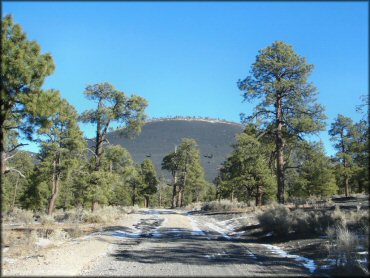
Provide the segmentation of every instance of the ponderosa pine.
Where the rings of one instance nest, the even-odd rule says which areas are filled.
[[[284,152],[287,146],[287,137],[294,137],[302,139],[302,135],[315,133],[324,129],[324,108],[316,102],[317,89],[307,80],[313,69],[313,65],[307,64],[306,60],[295,52],[292,46],[280,41],[276,41],[270,46],[264,49],[260,50],[252,67],[250,75],[243,80],[238,80],[238,87],[243,93],[243,98],[247,101],[260,100],[251,116],[247,117],[248,122],[256,119],[257,123],[263,126],[267,126],[273,124],[274,128],[273,132],[275,137],[276,155],[276,169],[278,190],[277,197],[279,203],[284,203],[284,191],[286,158]]]

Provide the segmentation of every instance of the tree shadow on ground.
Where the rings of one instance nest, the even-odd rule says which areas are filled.
[[[305,275],[309,274],[302,264],[287,258],[272,255],[268,250],[254,254],[244,245],[239,243],[247,243],[247,241],[239,239],[226,239],[212,232],[197,236],[191,235],[192,231],[176,229],[177,234],[170,229],[161,231],[161,237],[157,238],[153,237],[144,241],[149,244],[147,248],[143,249],[128,248],[124,242],[119,243],[116,252],[111,255],[118,261],[133,262],[148,264],[175,263],[195,265],[216,265],[245,264],[261,264],[266,267],[273,266],[277,266],[282,269],[288,268],[298,275]]]

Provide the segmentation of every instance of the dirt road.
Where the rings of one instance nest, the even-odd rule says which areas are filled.
[[[310,275],[309,271],[302,262],[288,257],[283,257],[267,246],[262,245],[240,238],[236,235],[227,234],[225,228],[219,225],[207,216],[195,216],[182,211],[159,209],[152,210],[140,210],[137,214],[132,214],[124,226],[117,226],[108,228],[93,236],[112,237],[116,239],[111,245],[105,256],[100,256],[86,266],[78,275],[99,276],[299,276]]]

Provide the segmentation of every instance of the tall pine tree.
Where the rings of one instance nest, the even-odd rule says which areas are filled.
[[[35,126],[43,126],[46,122],[45,117],[49,116],[55,112],[55,101],[58,96],[52,92],[45,94],[41,89],[45,78],[53,73],[54,69],[54,65],[53,60],[50,54],[41,54],[41,50],[39,44],[35,41],[29,41],[25,33],[20,25],[13,22],[13,19],[9,14],[2,19],[1,26],[1,62],[0,85],[0,149],[1,161],[0,170],[1,176],[6,173],[12,170],[5,164],[15,149],[26,144],[8,140],[12,136],[17,136],[22,135],[27,139],[32,140]]]
[[[87,86],[84,93],[87,99],[94,101],[97,105],[97,108],[83,112],[80,118],[82,122],[96,124],[95,153],[95,164],[94,171],[101,171],[101,161],[103,154],[103,145],[106,141],[107,133],[112,124],[117,123],[121,127],[124,134],[132,137],[140,132],[145,119],[144,111],[147,106],[147,101],[143,98],[139,96],[133,95],[130,97],[126,96],[123,92],[116,90],[110,83],[101,83]],[[95,200],[92,200],[92,210],[95,210],[96,206],[99,203]],[[100,192],[100,190],[95,190],[96,192]],[[93,180],[97,180],[96,176]],[[90,196],[97,196],[94,194]],[[99,184],[99,182],[94,184]]]
[[[311,134],[324,129],[324,108],[316,102],[316,88],[307,80],[313,69],[313,65],[307,64],[305,59],[294,52],[293,47],[283,42],[277,41],[270,46],[264,49],[260,50],[255,62],[252,66],[251,75],[238,82],[239,89],[243,91],[243,96],[245,101],[261,100],[256,106],[253,114],[246,119],[252,121],[256,118],[258,123],[267,127],[272,124],[274,129],[276,152],[276,169],[278,190],[277,195],[279,203],[284,203],[285,167],[287,163],[285,153],[288,143],[287,138],[292,137],[303,139],[302,136],[306,134]]]

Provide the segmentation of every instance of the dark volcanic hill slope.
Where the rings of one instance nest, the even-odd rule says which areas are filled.
[[[107,137],[110,143],[115,145],[120,144],[130,152],[135,162],[140,163],[147,158],[151,159],[154,163],[157,169],[158,173],[169,177],[169,172],[161,170],[161,163],[164,156],[174,150],[175,146],[180,144],[182,138],[186,137],[195,139],[197,141],[201,155],[201,162],[205,170],[206,179],[211,182],[216,176],[221,163],[225,160],[232,150],[231,146],[235,141],[235,135],[243,131],[243,126],[239,124],[208,120],[192,119],[193,120],[177,119],[168,119],[164,120],[158,120],[146,123],[143,127],[140,135],[133,140],[126,138],[117,131],[109,133]]]

